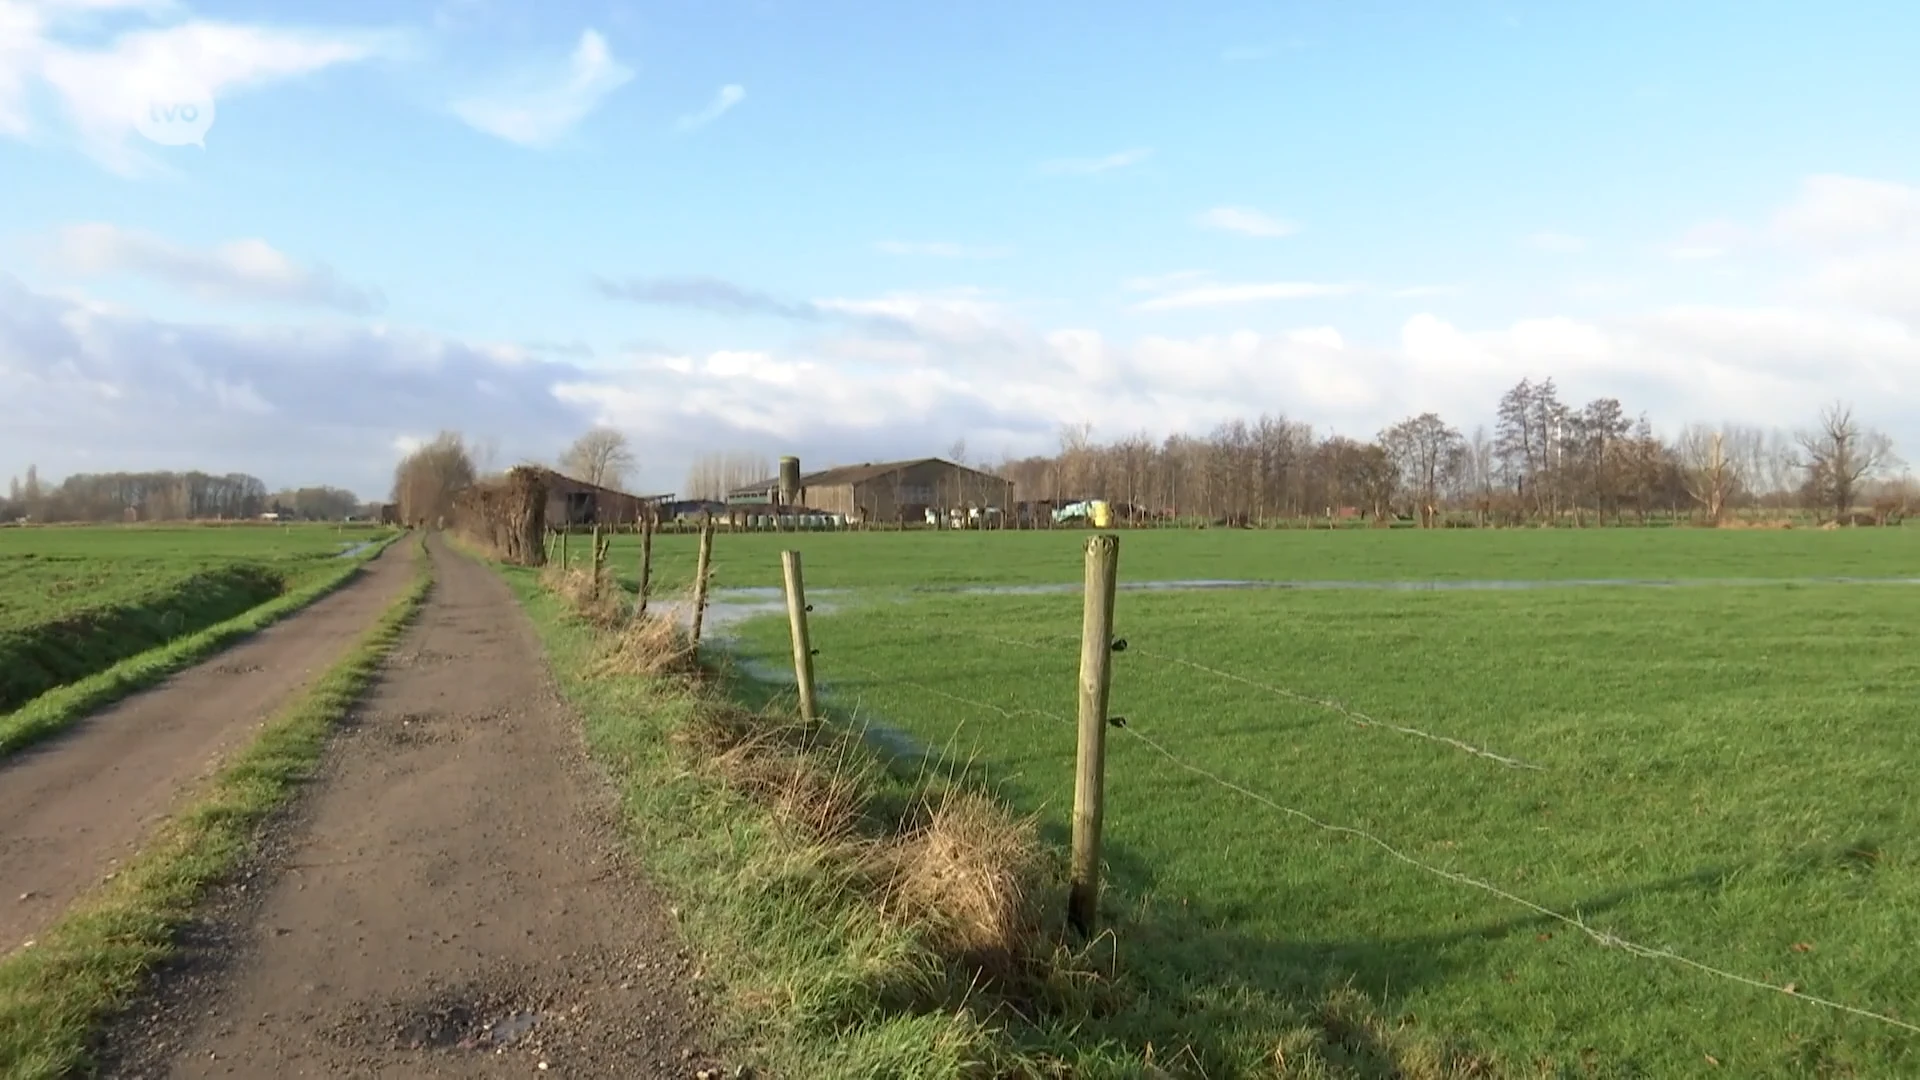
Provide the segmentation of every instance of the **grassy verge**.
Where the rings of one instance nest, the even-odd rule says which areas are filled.
[[[67,1076],[86,1067],[90,1039],[98,1024],[136,995],[149,971],[171,951],[173,934],[191,915],[204,890],[232,869],[253,843],[258,826],[300,786],[321,754],[330,730],[368,685],[430,588],[430,568],[422,551],[415,582],[347,654],[302,697],[271,718],[250,745],[226,765],[151,840],[127,868],[77,904],[34,944],[0,960],[0,1076],[21,1080]]]
[[[1040,881],[1050,877],[1025,824],[975,796],[887,771],[856,739],[798,730],[778,705],[751,711],[728,697],[725,682],[687,671],[660,622],[622,635],[598,627],[530,571],[507,569],[507,576],[541,633],[563,692],[582,718],[589,748],[608,768],[622,795],[623,829],[656,883],[675,901],[682,928],[725,988],[735,1052],[768,1073],[796,1077],[961,1077],[1039,1074],[1041,1068],[1009,1038],[1014,996],[1028,1002],[1078,991],[1051,973],[1063,967],[1037,911],[1055,906]]]
[[[354,579],[365,563],[404,534],[395,534],[378,542],[360,557],[290,592],[175,642],[135,655],[101,672],[44,693],[10,714],[0,715],[0,757],[58,733],[90,713],[207,658],[243,638],[311,604]]]
[[[0,630],[0,709],[12,710],[49,690],[96,673],[178,637],[233,618],[287,591],[288,581],[283,574],[263,565],[239,564],[187,574],[120,600],[67,611],[42,621]]]

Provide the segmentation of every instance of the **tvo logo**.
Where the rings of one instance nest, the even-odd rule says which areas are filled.
[[[210,94],[200,90],[177,89],[169,93],[151,95],[143,101],[134,117],[134,126],[148,140],[162,145],[175,146],[195,145],[205,149],[205,137],[216,119],[216,106]]]

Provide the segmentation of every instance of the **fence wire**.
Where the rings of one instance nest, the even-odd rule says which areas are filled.
[[[1401,864],[1460,887],[1478,891],[1573,930],[1597,944],[1640,959],[1664,962],[1733,984],[1778,993],[1809,1005],[1869,1020],[1920,1035],[1920,1026],[1888,1014],[1803,992],[1793,983],[1777,984],[1705,963],[1662,947],[1647,945],[1589,925],[1580,915],[1563,912],[1476,877],[1421,860],[1375,834],[1361,828],[1329,822],[1249,788],[1181,757],[1129,718],[1119,730],[1178,769],[1320,831],[1360,841],[1375,848]],[[1334,701],[1299,694],[1180,658],[1146,653],[1129,643],[1126,651],[1186,667],[1287,698],[1337,711],[1356,724],[1378,727],[1439,742],[1512,768],[1539,770],[1540,766],[1495,754],[1454,739],[1380,722]],[[1078,724],[1074,717],[1030,708],[1011,709],[975,698],[956,694],[847,661],[838,661],[881,682],[900,684],[955,703],[996,713],[1005,718],[1036,717],[1071,726]],[[1031,650],[1045,648],[1046,644],[991,635],[977,635],[997,643]]]

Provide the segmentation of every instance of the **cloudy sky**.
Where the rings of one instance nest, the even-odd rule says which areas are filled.
[[[1388,0],[1209,3],[886,4],[843,0],[329,0],[0,0],[0,472],[172,468],[251,471],[274,486],[332,482],[377,497],[401,448],[446,427],[492,443],[499,462],[554,455],[579,430],[605,422],[631,434],[647,490],[674,490],[702,449],[796,452],[813,465],[942,452],[962,437],[976,459],[1051,448],[1062,424],[1086,422],[1101,436],[1203,429],[1268,410],[1359,436],[1426,409],[1470,430],[1520,376],[1555,377],[1569,400],[1611,393],[1662,425],[1721,419],[1795,426],[1838,397],[1920,455],[1920,69],[1920,5],[1898,2]]]

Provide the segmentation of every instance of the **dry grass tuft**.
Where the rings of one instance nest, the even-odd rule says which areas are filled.
[[[872,789],[871,765],[853,753],[853,747],[845,740],[822,737],[796,722],[775,716],[756,714],[732,704],[715,701],[675,733],[674,740],[713,770],[726,784],[824,844],[839,845],[857,838],[866,816],[866,792]]]
[[[865,803],[863,778],[845,762],[823,761],[803,751],[781,745],[777,738],[746,742],[714,759],[714,764],[727,783],[822,843],[838,843],[854,839],[860,831]]]
[[[697,653],[689,632],[668,616],[650,614],[640,618],[628,620],[613,631],[595,670],[596,675],[641,675],[645,676],[692,675],[698,672]]]
[[[1014,817],[1004,806],[982,793],[949,788],[912,828],[876,848],[873,856],[881,872],[884,906],[890,916],[916,929],[927,946],[949,961],[1001,981],[1032,972],[1036,964],[1054,953],[1043,908],[1052,870],[1033,821]]]
[[[604,568],[597,577],[590,569],[577,567],[563,569],[550,565],[542,574],[543,584],[566,602],[576,615],[600,627],[609,628],[619,625],[625,613],[623,594],[614,580],[610,571]]]

